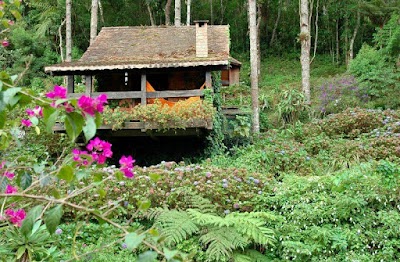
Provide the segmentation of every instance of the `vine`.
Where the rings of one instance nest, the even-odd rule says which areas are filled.
[[[212,75],[213,83],[213,88],[214,92],[211,94],[209,94],[212,100],[214,108],[217,110],[213,117],[213,129],[207,137],[208,145],[205,152],[207,156],[212,156],[224,153],[226,149],[224,142],[225,137],[224,132],[224,125],[225,119],[222,113],[222,99],[220,91],[221,89],[221,82],[220,75],[214,71]]]

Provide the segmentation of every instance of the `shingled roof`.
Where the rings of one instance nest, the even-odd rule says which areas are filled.
[[[180,67],[209,66],[222,66],[229,65],[231,59],[229,55],[229,47],[230,41],[229,30],[229,26],[225,25],[218,25],[214,26],[208,26],[208,45],[209,55],[205,58],[200,58],[196,57],[196,26],[166,27],[104,27],[99,34],[93,43],[78,61],[53,65],[45,68],[45,72],[91,71],[104,70],[127,69],[161,68]]]

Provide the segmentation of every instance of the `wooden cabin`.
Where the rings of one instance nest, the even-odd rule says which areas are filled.
[[[131,99],[133,107],[138,104],[145,105],[152,99],[158,98],[173,102],[192,97],[203,97],[205,88],[212,89],[212,82],[211,71],[218,71],[223,72],[223,84],[238,82],[238,69],[240,69],[240,62],[230,57],[229,25],[208,25],[206,21],[195,21],[195,26],[165,27],[104,27],[85,53],[78,61],[66,62],[46,67],[45,71],[54,75],[63,76],[69,76],[68,91],[70,97],[77,97],[83,94],[75,93],[73,77],[78,76],[85,76],[85,94],[94,97],[104,93],[111,99]],[[143,131],[153,128],[145,123],[131,123],[125,124],[125,129],[137,129]],[[200,128],[213,128],[209,124],[199,123],[189,127]],[[93,84],[95,78],[96,85]]]

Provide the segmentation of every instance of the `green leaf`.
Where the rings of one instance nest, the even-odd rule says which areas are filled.
[[[25,172],[18,176],[17,180],[17,184],[24,190],[29,187],[32,183],[32,177],[29,173]]]
[[[62,205],[57,205],[57,206],[46,212],[44,218],[47,229],[51,235],[52,234],[53,234],[60,223],[61,218],[63,214],[63,212]]]
[[[39,119],[36,117],[30,117],[29,119],[32,123],[33,125],[37,126],[39,123]]]
[[[7,112],[5,111],[1,111],[0,114],[0,129],[3,129],[5,125],[7,118]]]
[[[151,204],[152,203],[148,200],[139,200],[137,206],[139,210],[144,211],[148,210],[150,208]]]
[[[43,110],[43,121],[45,122],[46,126],[46,130],[48,133],[52,133],[53,130],[52,129],[55,124],[59,114],[59,111],[51,107],[45,107]]]
[[[10,11],[13,16],[18,20],[20,20],[22,16],[21,15],[19,11],[15,10],[12,10]]]
[[[6,105],[8,105],[11,99],[19,93],[22,89],[23,88],[13,87],[12,88],[8,88],[7,90],[3,92],[3,100]]]
[[[98,192],[100,196],[100,198],[104,198],[107,194],[107,191],[101,188],[98,190]]]
[[[24,246],[20,246],[17,251],[16,254],[16,258],[19,259],[23,256],[26,250],[25,244]]]
[[[142,243],[145,238],[145,234],[139,235],[136,233],[129,233],[129,234],[125,236],[125,242],[129,250],[132,250],[136,248]]]
[[[95,116],[95,120],[96,126],[98,129],[102,124],[103,123],[101,114],[97,112]]]
[[[33,226],[36,220],[38,219],[42,212],[43,208],[43,206],[39,205],[31,209],[27,214],[26,218],[23,220],[22,225],[20,229],[21,233],[26,237],[27,237],[31,234]]]
[[[67,165],[66,165],[62,167],[57,175],[57,177],[66,181],[69,182],[73,181],[74,177],[74,171],[72,167]]]
[[[59,199],[61,198],[61,196],[58,190],[57,189],[53,189],[51,193],[51,194],[54,198]]]
[[[139,255],[138,260],[136,261],[141,262],[152,262],[156,261],[158,254],[156,252],[152,251],[147,251]]]
[[[161,175],[159,174],[153,173],[149,175],[150,179],[154,182],[156,182],[160,180],[161,179]]]
[[[95,173],[91,176],[93,176],[93,181],[96,182],[101,182],[103,179],[103,174],[101,173]]]
[[[169,250],[168,248],[164,248],[163,250],[165,258],[168,260],[174,259],[172,258],[179,252],[176,250]]]
[[[84,123],[84,121],[83,117],[79,113],[73,112],[72,113],[66,114],[65,123],[65,127],[67,134],[71,140],[73,143],[82,131]]]
[[[96,132],[96,126],[95,119],[92,117],[88,116],[86,119],[86,124],[83,128],[84,135],[87,142],[92,138],[95,136]]]
[[[35,131],[37,135],[40,135],[40,128],[37,126],[35,126]]]

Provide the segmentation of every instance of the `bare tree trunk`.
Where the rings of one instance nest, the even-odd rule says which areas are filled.
[[[318,28],[319,10],[319,0],[317,0],[316,12],[315,25],[315,36],[314,45],[313,56],[310,62],[310,64],[312,63],[316,56],[318,40],[318,32],[319,26]]]
[[[181,26],[181,0],[175,0],[175,26]]]
[[[59,37],[60,41],[59,45],[61,58],[61,62],[64,62],[64,58],[63,41],[62,28],[66,22],[66,19],[64,19],[60,25],[60,26],[58,30]]]
[[[187,14],[186,25],[189,26],[190,26],[191,22],[191,0],[186,0],[187,6]]]
[[[270,46],[272,46],[275,40],[276,34],[276,33],[280,19],[281,15],[281,13],[282,5],[281,7],[282,2],[283,1],[279,0],[278,7],[278,12],[277,17],[275,21],[274,27],[272,33],[270,42]]]
[[[95,39],[97,35],[98,19],[98,7],[99,3],[97,2],[100,0],[92,0],[91,10],[91,14],[90,33],[90,44],[92,44]]]
[[[171,24],[170,21],[170,10],[172,2],[172,0],[167,0],[165,7],[165,23],[166,25],[170,25]]]
[[[260,79],[261,75],[261,52],[260,37],[257,37],[257,61],[258,79]],[[258,3],[260,4],[257,4],[257,35],[260,36],[260,31],[262,16],[262,12],[261,7],[262,9],[262,4]]]
[[[361,15],[359,10],[357,10],[357,20],[352,37],[350,40],[349,49],[349,65],[352,60],[353,60],[354,56],[354,45],[355,39],[357,35],[360,24]]]
[[[211,19],[210,24],[213,25],[213,0],[210,0],[210,21]]]
[[[299,38],[301,42],[301,58],[300,58],[302,70],[302,88],[304,95],[306,104],[311,104],[310,85],[310,48],[311,40],[309,26],[309,15],[308,0],[300,0],[300,33]]]
[[[257,41],[257,29],[256,0],[248,0],[249,20],[250,42],[250,52],[251,74],[251,96],[252,100],[253,122],[253,127],[252,129],[254,133],[260,133],[259,114],[259,104],[258,96],[259,91],[258,88],[258,76]]]
[[[72,60],[72,25],[71,18],[72,0],[66,0],[66,55],[65,62],[71,62]],[[68,75],[64,80],[66,82],[67,88],[68,93],[72,93],[74,88],[73,85],[74,78],[72,75]]]
[[[337,17],[336,22],[336,35],[335,33],[336,39],[336,63],[339,64],[340,50],[339,33],[339,20]]]
[[[156,25],[153,15],[151,7],[149,2],[147,1],[146,0],[146,4],[149,15],[150,20],[151,24],[151,26],[155,26]]]
[[[103,26],[105,22],[104,17],[103,8],[100,0],[98,0],[99,4],[99,9],[100,13],[101,21],[103,24]]]

